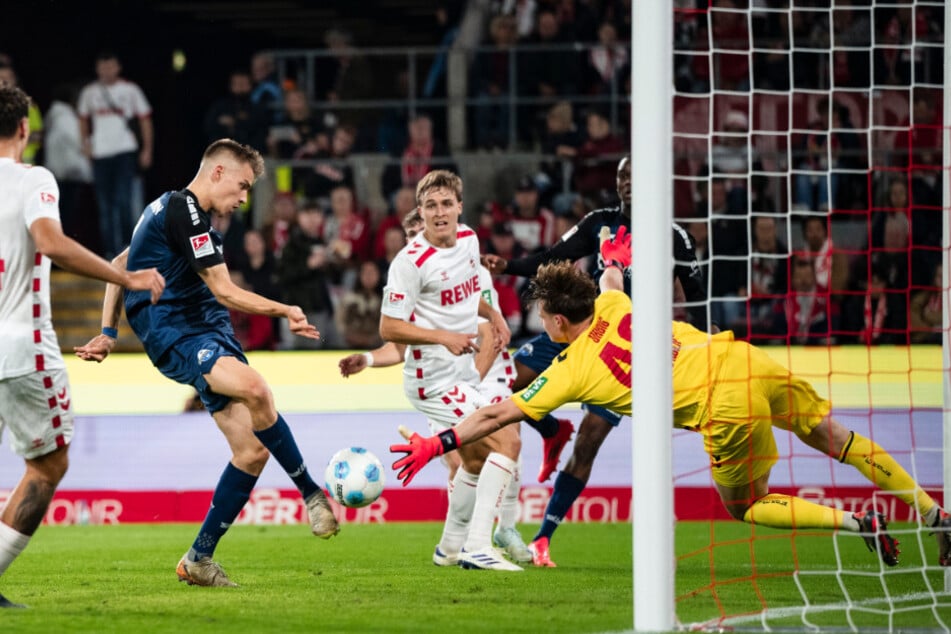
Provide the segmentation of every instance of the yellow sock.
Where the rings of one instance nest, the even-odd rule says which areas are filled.
[[[837,529],[842,527],[846,517],[845,511],[813,503],[800,498],[781,494],[768,494],[754,502],[746,512],[743,519],[748,523],[780,529],[802,528],[823,529]]]
[[[843,448],[839,458],[840,462],[853,466],[877,487],[893,493],[900,499],[917,510],[924,517],[934,508],[936,503],[915,481],[895,459],[876,443],[857,433],[851,432],[850,438]]]

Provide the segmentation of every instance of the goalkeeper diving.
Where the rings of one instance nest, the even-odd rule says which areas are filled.
[[[951,517],[920,487],[906,470],[876,442],[842,426],[830,416],[831,402],[819,396],[808,382],[795,376],[755,346],[734,339],[730,330],[711,335],[682,322],[672,323],[673,426],[701,433],[710,460],[713,479],[723,504],[732,517],[748,523],[782,529],[842,530],[861,534],[867,546],[889,566],[898,565],[898,541],[888,534],[886,517],[870,510],[851,513],[784,494],[769,493],[768,476],[779,455],[771,427],[792,431],[803,443],[858,470],[869,481],[913,507],[937,537],[940,566],[951,566]],[[552,340],[570,344],[532,384],[502,402],[480,408],[452,428],[427,438],[413,433],[406,444],[393,444],[390,451],[402,455],[392,465],[404,487],[432,459],[527,417],[537,419],[570,402],[587,402],[629,416],[631,412],[631,302],[623,289],[623,270],[631,264],[630,235],[619,229],[615,239],[602,244],[602,258],[611,264],[600,279],[601,295],[590,277],[567,262],[542,265],[532,283],[530,293],[537,303],[541,320]]]

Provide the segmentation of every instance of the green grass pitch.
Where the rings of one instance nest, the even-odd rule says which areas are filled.
[[[441,527],[431,522],[379,525],[344,525],[341,534],[327,542],[311,537],[305,526],[235,526],[222,542],[216,555],[239,589],[190,587],[177,581],[173,568],[194,537],[197,525],[151,525],[42,527],[33,543],[0,580],[0,592],[31,609],[0,611],[0,632],[229,632],[606,632],[632,629],[631,525],[627,524],[568,524],[559,529],[551,549],[558,569],[527,568],[524,573],[498,573],[435,568],[430,558]],[[721,615],[759,612],[763,605],[785,610],[804,605],[792,574],[794,557],[804,569],[835,570],[836,546],[848,574],[799,577],[813,603],[841,603],[846,592],[859,609],[850,615],[855,623],[886,628],[888,619],[877,600],[886,595],[913,597],[900,604],[894,627],[943,628],[951,622],[951,603],[946,595],[937,597],[938,607],[925,586],[942,589],[943,570],[916,571],[922,549],[914,533],[899,536],[903,545],[902,565],[882,575],[878,561],[855,536],[801,535],[792,540],[785,532],[754,529],[737,522],[679,522],[677,529],[677,613],[682,623],[706,622]],[[829,627],[849,624],[843,609],[815,614],[811,621]],[[802,627],[800,616],[780,613],[771,627]],[[930,564],[936,559],[932,537],[920,542]],[[524,525],[520,530],[528,540],[537,527]]]

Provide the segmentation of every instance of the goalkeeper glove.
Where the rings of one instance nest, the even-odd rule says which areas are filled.
[[[458,437],[454,429],[448,429],[434,436],[422,437],[417,433],[413,433],[408,440],[409,444],[401,444],[391,445],[389,449],[393,453],[402,453],[407,454],[392,463],[392,469],[398,471],[397,478],[402,481],[404,487],[408,485],[419,471],[430,461],[435,457],[456,449],[459,445]]]
[[[614,266],[624,271],[631,263],[632,256],[631,251],[631,236],[627,232],[627,227],[624,225],[619,226],[615,236],[612,240],[606,240],[601,245],[601,255],[605,267]]]

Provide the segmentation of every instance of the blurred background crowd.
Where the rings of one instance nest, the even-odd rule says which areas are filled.
[[[327,15],[304,2],[262,3],[256,14],[236,3],[206,3],[211,17],[173,2],[153,2],[156,37],[132,42],[120,36],[85,44],[87,59],[64,61],[58,79],[37,70],[34,53],[1,41],[0,81],[19,82],[35,98],[34,141],[25,160],[47,165],[60,181],[65,230],[106,256],[126,245],[135,219],[154,195],[183,186],[191,175],[180,171],[212,140],[227,136],[262,150],[269,168],[245,210],[214,220],[225,237],[227,262],[237,280],[259,293],[302,306],[324,335],[318,344],[289,336],[268,318],[233,315],[248,350],[297,347],[368,348],[379,344],[377,325],[388,264],[405,243],[400,220],[415,207],[415,184],[431,169],[449,168],[464,178],[465,221],[478,230],[484,251],[512,258],[547,248],[589,211],[618,204],[615,182],[618,159],[630,152],[631,81],[631,0],[447,0],[435,2],[385,0],[355,12]],[[943,8],[940,2],[875,5],[867,0],[745,0],[675,0],[674,26],[674,215],[692,237],[709,281],[712,320],[760,343],[939,343],[941,318],[942,146]],[[540,322],[520,297],[525,280],[501,275],[495,283],[517,342],[542,330]],[[224,28],[243,35],[239,46],[211,36]],[[123,3],[95,2],[96,11],[129,12]]]

